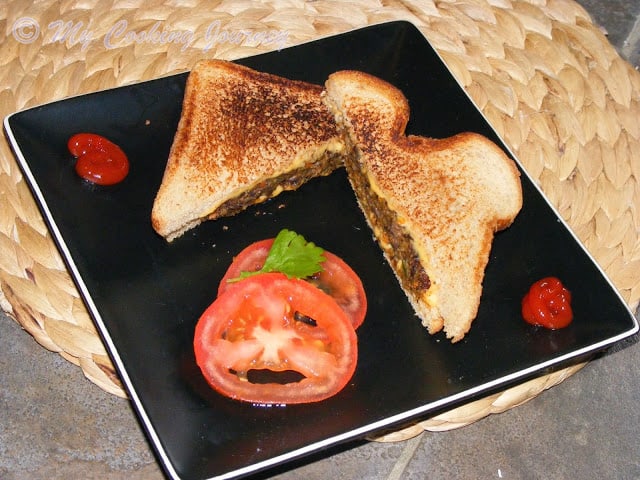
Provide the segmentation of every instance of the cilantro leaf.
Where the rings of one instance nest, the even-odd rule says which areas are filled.
[[[290,277],[301,278],[307,278],[322,270],[322,263],[326,260],[323,249],[317,246],[312,242],[308,242],[304,237],[291,230],[283,229],[278,234],[274,240],[264,264],[260,270],[254,272],[244,271],[240,273],[240,277],[229,280],[231,282],[240,280],[261,273],[280,272]]]

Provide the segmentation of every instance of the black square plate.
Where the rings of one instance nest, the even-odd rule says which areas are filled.
[[[303,187],[230,218],[205,223],[170,244],[155,234],[150,224],[150,214],[179,118],[186,73],[55,102],[11,115],[5,121],[6,131],[42,212],[115,362],[144,426],[169,476],[183,479],[230,478],[249,474],[416,418],[428,416],[578,360],[638,331],[638,324],[614,289],[527,176],[523,174],[524,206],[514,225],[495,237],[478,315],[467,338],[454,346],[441,335],[431,336],[422,328],[380,252],[358,208],[343,171],[311,181]],[[226,399],[208,388],[193,360],[192,335],[198,316],[214,298],[216,286],[235,253],[253,241],[274,236],[282,228],[290,228],[346,259],[362,277],[370,302],[367,319],[359,331],[359,364],[351,383],[338,395],[319,404],[269,408],[257,407]],[[393,83],[407,95],[413,111],[407,132],[440,138],[470,129],[503,144],[419,31],[407,22],[391,22],[238,61],[257,69],[322,85],[329,74],[340,69],[362,69]],[[72,134],[86,131],[105,135],[124,149],[132,163],[130,175],[121,184],[107,188],[93,187],[77,178],[65,143]],[[548,275],[559,276],[573,293],[575,319],[567,329],[552,331],[531,327],[520,320],[520,299],[533,281]]]

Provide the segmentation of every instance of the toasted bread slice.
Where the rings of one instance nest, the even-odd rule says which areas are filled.
[[[348,175],[360,205],[375,236],[409,300],[428,331],[433,334],[443,329],[447,337],[456,342],[463,338],[477,314],[481,295],[483,278],[495,232],[508,226],[513,222],[522,205],[522,193],[518,169],[499,147],[481,135],[464,133],[442,140],[406,135],[405,129],[410,113],[408,102],[399,90],[378,78],[357,71],[341,71],[330,75],[326,83],[326,102],[335,115],[353,149],[353,154],[344,160]]]
[[[227,61],[210,60],[199,62],[190,73],[186,84],[182,113],[159,190],[154,201],[151,218],[154,230],[170,241],[207,219],[213,219],[237,213],[251,205],[272,198],[284,190],[296,189],[310,178],[328,174],[341,165],[343,146],[332,115],[321,100],[322,86],[287,79],[254,70]]]

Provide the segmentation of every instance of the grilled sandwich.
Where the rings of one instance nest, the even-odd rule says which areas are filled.
[[[286,190],[296,189],[310,178],[328,174],[341,165],[344,148],[332,115],[323,103],[321,98],[322,86],[287,79],[258,71],[227,61],[208,60],[199,62],[189,74],[186,85],[181,116],[160,187],[153,204],[151,219],[156,232],[171,241],[203,221],[235,214],[248,207],[271,198]]]
[[[406,135],[405,130],[410,114],[408,102],[400,90],[379,78],[357,71],[341,71],[330,75],[326,83],[325,101],[333,112],[351,152],[344,160],[348,176],[360,206],[386,258],[418,316],[431,334],[444,330],[447,338],[454,342],[461,340],[468,331],[477,313],[481,295],[483,278],[495,232],[505,228],[513,222],[522,205],[522,194],[519,172],[513,161],[495,144],[483,136],[473,133],[462,133],[447,139],[436,139]]]

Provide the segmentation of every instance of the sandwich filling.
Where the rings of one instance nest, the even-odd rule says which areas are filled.
[[[422,263],[418,252],[414,245],[412,238],[403,226],[404,221],[394,210],[390,208],[386,200],[375,192],[372,181],[369,177],[365,165],[359,161],[360,153],[346,134],[345,141],[351,154],[344,161],[348,177],[361,208],[385,256],[391,265],[403,289],[417,298],[429,299],[432,282]]]
[[[358,137],[351,131],[353,127],[345,117],[345,113],[326,90],[323,95],[325,104],[333,114],[343,139],[347,152],[344,156],[344,165],[359,205],[385,257],[414,308],[420,301],[430,306],[435,304],[435,286],[425,267],[425,255],[421,255],[407,229],[403,226],[406,222],[388,203],[384,196],[378,193],[375,180],[369,174],[366,163],[361,159],[363,152],[353,139]],[[364,135],[362,147],[366,150],[376,150],[381,147],[377,145],[374,138]],[[434,320],[427,325],[432,333],[442,328],[442,321]]]
[[[315,161],[306,163],[302,166],[276,176],[266,178],[255,185],[232,197],[217,207],[209,217],[210,220],[236,214],[252,205],[258,204],[276,196],[285,191],[295,190],[311,179],[316,177],[329,175],[336,169],[342,166],[343,155],[333,150],[325,150]]]

